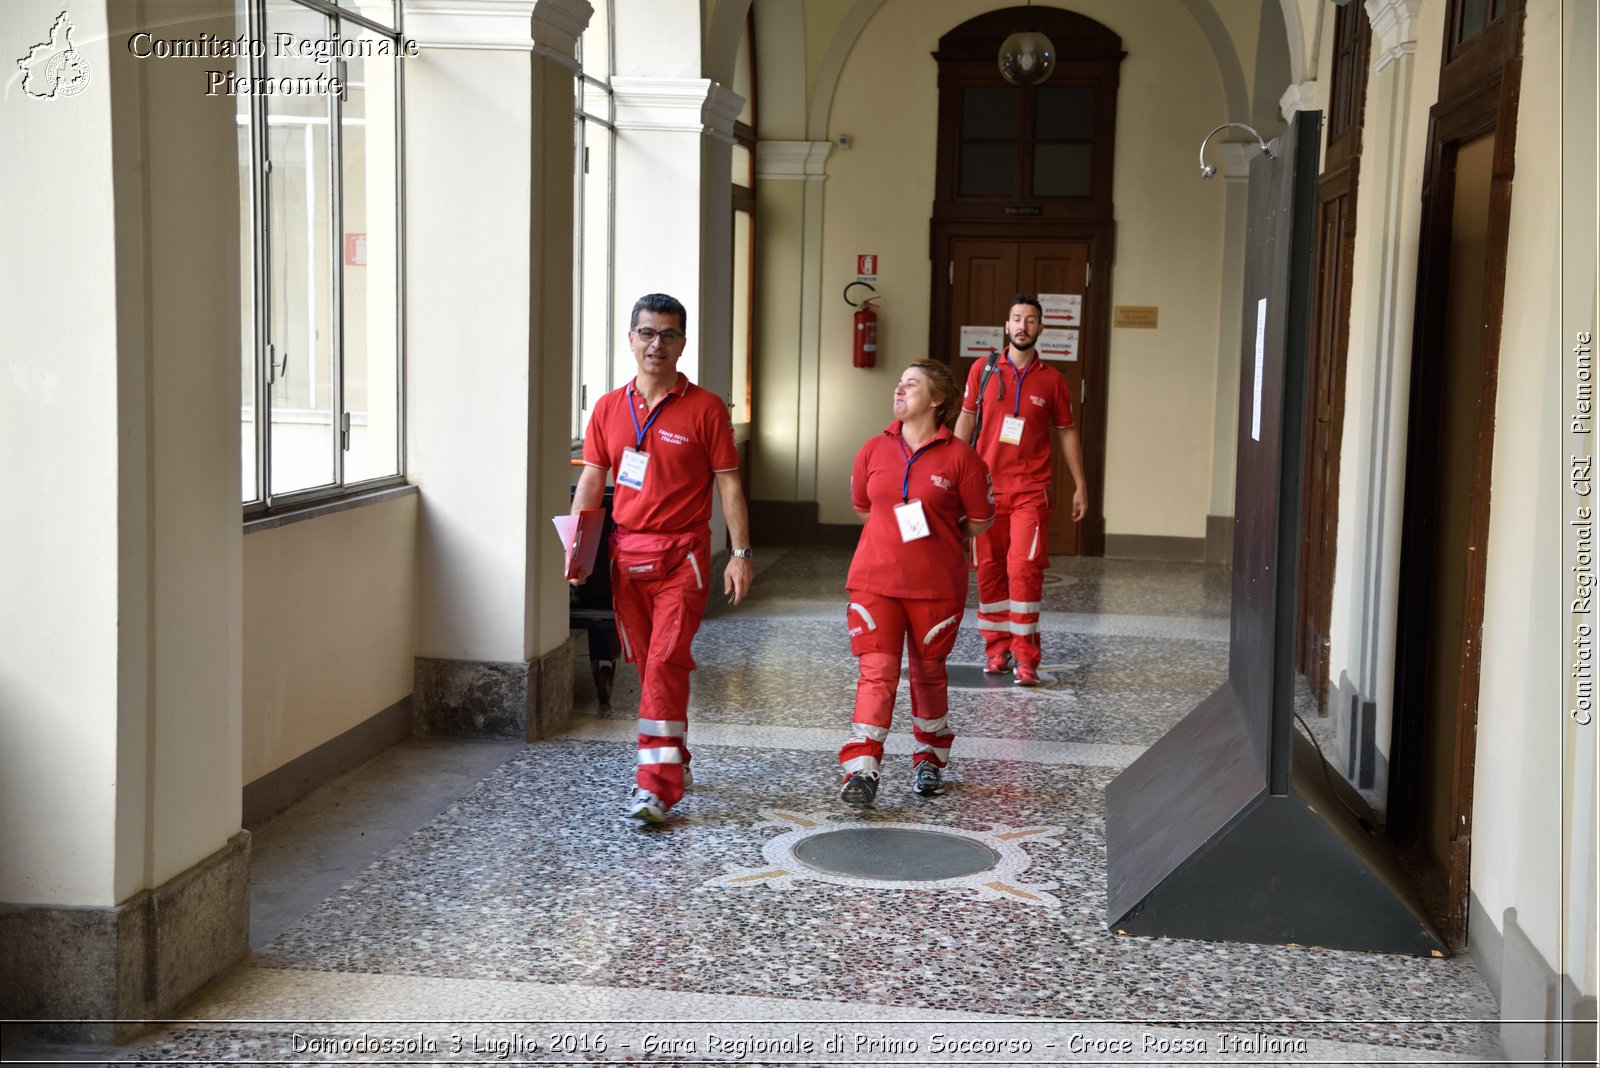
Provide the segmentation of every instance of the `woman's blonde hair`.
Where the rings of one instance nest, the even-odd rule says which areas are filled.
[[[953,426],[960,412],[961,404],[961,395],[950,368],[944,363],[932,360],[920,360],[912,363],[906,368],[920,370],[928,380],[936,406],[935,415],[939,426]]]

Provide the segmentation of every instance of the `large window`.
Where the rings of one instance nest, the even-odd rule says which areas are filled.
[[[261,54],[240,65],[253,90],[237,97],[241,194],[251,210],[242,221],[244,266],[241,423],[242,496],[248,512],[316,500],[401,476],[401,247],[400,119],[403,52],[397,0],[240,0],[240,14]]]
[[[582,438],[593,404],[612,387],[614,350],[612,263],[613,254],[614,108],[610,84],[612,49],[610,0],[593,0],[594,14],[577,47],[581,73],[577,76],[575,124],[574,305],[572,437],[575,445]]]

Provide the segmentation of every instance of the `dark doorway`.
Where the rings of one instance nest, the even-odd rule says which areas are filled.
[[[1395,725],[1388,832],[1409,850],[1426,899],[1439,902],[1437,918],[1453,945],[1467,942],[1473,786],[1495,408],[1514,156],[1522,7],[1519,0],[1486,6],[1451,0],[1438,105],[1431,112],[1424,186],[1411,381],[1394,691]],[[1478,29],[1469,37],[1461,29],[1470,23]]]

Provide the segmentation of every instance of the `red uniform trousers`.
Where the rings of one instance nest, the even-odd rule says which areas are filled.
[[[878,772],[892,720],[903,647],[909,649],[910,695],[914,737],[913,766],[930,759],[941,769],[947,764],[954,735],[947,724],[948,688],[945,660],[953,649],[963,611],[963,599],[904,599],[851,590],[847,616],[853,654],[858,657],[859,671],[851,738],[840,750],[840,763],[845,773]]]
[[[690,649],[707,604],[710,551],[709,532],[672,535],[618,532],[611,541],[613,602],[625,659],[635,664],[641,678],[636,779],[638,786],[655,794],[666,808],[676,803],[683,794],[683,769],[692,759],[686,741],[689,676],[696,666]]]
[[[1050,507],[1046,490],[1017,493],[996,493],[996,518],[993,526],[972,541],[978,581],[978,625],[989,659],[1009,651],[1017,664],[1037,669],[1040,661],[1039,616],[1044,571],[1048,564],[1047,548]]]

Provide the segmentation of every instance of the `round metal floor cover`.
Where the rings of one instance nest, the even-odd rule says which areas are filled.
[[[876,828],[867,827],[829,831],[808,837],[793,848],[794,858],[810,868],[833,875],[888,881],[930,881],[958,878],[994,869],[1000,859],[998,852],[971,838],[931,831],[892,827]]]

